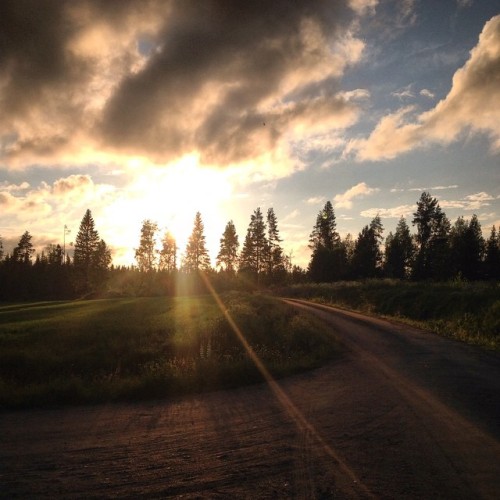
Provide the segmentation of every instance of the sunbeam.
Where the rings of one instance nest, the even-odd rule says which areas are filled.
[[[252,347],[246,339],[242,331],[230,315],[228,310],[220,297],[212,285],[208,277],[204,272],[200,273],[205,285],[214,299],[231,328],[243,346],[248,355],[263,377],[278,401],[295,424],[301,433],[309,433],[320,445],[327,454],[337,463],[341,470],[350,480],[355,487],[360,489],[366,495],[371,498],[376,498],[368,488],[359,478],[356,474],[332,447],[324,440],[315,427],[304,415],[291,400],[272,375],[257,355]]]

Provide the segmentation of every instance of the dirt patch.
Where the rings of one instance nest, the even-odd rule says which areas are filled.
[[[457,408],[455,404],[404,369],[396,352],[385,345],[389,333],[353,322],[331,328],[345,330],[352,344],[341,359],[319,370],[280,381],[281,398],[266,384],[202,395],[171,402],[2,413],[0,417],[0,497],[75,498],[119,497],[254,498],[490,498],[500,490],[500,458],[498,440],[486,428],[483,420]],[[434,370],[435,356],[421,354],[418,365],[424,370]],[[382,349],[355,347],[365,334]],[[452,343],[440,338],[449,354]]]

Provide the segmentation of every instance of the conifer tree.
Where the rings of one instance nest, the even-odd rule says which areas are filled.
[[[269,247],[266,235],[266,225],[261,211],[259,206],[254,212],[251,217],[240,258],[240,271],[252,274],[256,277],[258,283],[260,281],[260,277],[267,269]]]
[[[401,217],[396,228],[395,234],[390,233],[386,239],[385,262],[385,274],[389,277],[399,279],[404,279],[409,277],[414,251],[413,240],[408,226],[404,217]]]
[[[235,226],[232,220],[226,224],[224,232],[220,241],[220,249],[216,259],[216,265],[224,268],[226,272],[234,273],[236,269],[238,261],[238,252],[239,244],[238,237]]]
[[[308,268],[309,275],[313,281],[322,282],[329,282],[341,279],[346,275],[347,267],[346,250],[342,244],[340,236],[336,230],[336,219],[333,207],[330,201],[327,201],[323,209],[317,214],[316,223],[310,236],[309,246],[313,251]]]
[[[13,260],[16,262],[26,264],[31,264],[31,260],[33,255],[34,255],[35,251],[31,242],[32,238],[31,234],[26,230],[21,237],[19,242],[17,246],[13,249]]]
[[[205,271],[210,269],[210,260],[206,246],[204,231],[204,224],[203,224],[200,212],[196,212],[193,229],[188,241],[184,258],[183,266],[184,270],[190,273],[196,272],[201,270]]]
[[[283,279],[286,273],[285,264],[285,259],[281,245],[282,239],[280,238],[277,219],[273,208],[269,208],[267,214],[267,224],[268,256],[268,273],[269,277],[272,282],[279,281]]]
[[[451,264],[454,275],[470,280],[475,280],[480,278],[483,258],[484,257],[485,243],[482,234],[481,227],[476,215],[474,215],[469,222],[460,216],[450,230],[450,248]]]
[[[105,269],[102,264],[107,259],[111,260],[111,255],[105,244],[99,237],[98,231],[95,228],[95,223],[90,210],[88,208],[81,221],[75,242],[73,262],[75,271],[76,283],[75,283],[77,291],[84,293],[101,287],[106,280],[107,275],[106,271],[109,266],[109,262]],[[104,251],[105,255],[101,255]]]
[[[436,198],[432,198],[429,193],[423,192],[417,204],[417,209],[414,214],[413,225],[417,225],[417,233],[415,238],[417,243],[417,252],[414,267],[413,274],[416,279],[444,279],[448,278],[450,274],[449,257],[449,244],[448,239],[450,228],[450,223],[443,211],[442,211]]]
[[[162,246],[160,252],[160,256],[159,269],[164,271],[171,272],[175,271],[177,268],[177,246],[176,241],[173,235],[167,230],[162,240]]]
[[[139,247],[135,251],[135,258],[138,265],[139,271],[147,273],[155,270],[157,261],[156,240],[156,233],[158,229],[157,223],[147,219],[142,223]]]
[[[4,253],[3,245],[3,241],[1,235],[0,236],[0,261],[4,260],[3,259]]]
[[[485,268],[485,275],[488,279],[495,280],[500,280],[500,232],[497,232],[496,227],[492,226],[491,232],[489,237],[486,243]]]
[[[377,215],[371,222],[369,226],[368,225],[363,228],[356,241],[352,259],[352,271],[355,277],[360,278],[373,278],[379,275],[382,261],[382,255],[380,249],[380,245],[382,238],[383,227],[379,216]]]

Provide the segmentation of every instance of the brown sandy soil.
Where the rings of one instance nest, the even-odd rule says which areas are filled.
[[[316,307],[316,313],[325,317],[334,332],[345,342],[345,351],[338,360],[318,370],[279,381],[278,386],[264,384],[228,391],[223,391],[167,402],[0,413],[0,498],[167,498],[385,498],[458,499],[497,498],[500,491],[500,356],[398,324]],[[298,307],[309,307],[295,302]]]

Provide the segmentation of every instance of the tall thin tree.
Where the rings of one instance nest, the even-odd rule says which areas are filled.
[[[236,269],[238,261],[238,252],[239,244],[238,237],[235,226],[232,220],[227,223],[223,234],[220,240],[220,249],[216,259],[216,265],[224,268],[225,271],[232,274]]]
[[[210,260],[207,248],[206,247],[206,239],[204,233],[204,226],[200,212],[197,212],[195,216],[193,228],[192,232],[188,240],[184,257],[183,268],[186,272],[191,273],[199,271],[205,271],[210,269]]]
[[[157,223],[147,219],[142,223],[139,247],[135,251],[135,258],[138,265],[139,271],[147,273],[155,270],[157,261],[156,240],[156,233],[158,229]]]

